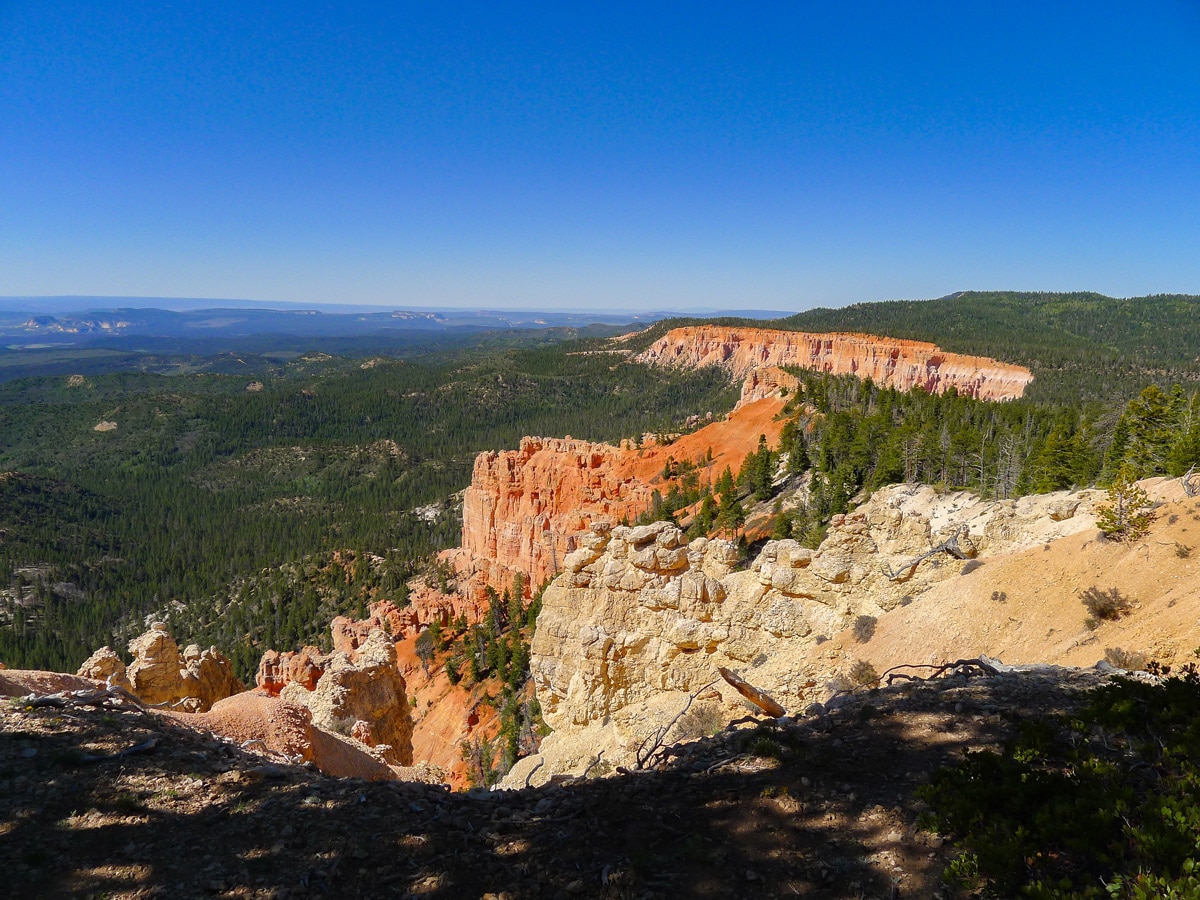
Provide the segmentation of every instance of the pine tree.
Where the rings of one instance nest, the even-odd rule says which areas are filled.
[[[1154,516],[1148,495],[1136,482],[1131,468],[1127,467],[1121,470],[1108,492],[1108,502],[1100,508],[1097,520],[1098,527],[1110,539],[1116,541],[1136,540],[1147,532]]]

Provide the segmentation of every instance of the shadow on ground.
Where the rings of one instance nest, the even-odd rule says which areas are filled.
[[[966,749],[999,746],[1025,718],[1076,708],[1081,691],[1097,681],[1094,673],[1047,671],[905,684],[857,695],[837,711],[786,725],[743,726],[685,746],[663,771],[612,775],[571,785],[472,796],[425,785],[334,780],[306,770],[265,764],[263,759],[140,713],[5,710],[0,725],[0,863],[12,896],[290,896],[479,898],[491,893],[520,897],[933,897],[951,849],[914,826],[920,809],[913,792],[937,766],[958,760]],[[83,756],[128,747],[154,735],[160,742],[154,753],[88,763]]]

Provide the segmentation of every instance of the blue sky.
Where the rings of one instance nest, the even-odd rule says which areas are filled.
[[[441,306],[626,309],[803,308],[877,299],[931,297],[962,289],[1093,290],[1120,296],[1157,292],[1200,292],[1200,2],[747,4],[476,5],[430,13],[435,4],[0,2],[0,295],[144,295]]]

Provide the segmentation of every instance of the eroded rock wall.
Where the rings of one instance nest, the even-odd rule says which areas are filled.
[[[986,400],[1006,400],[1021,397],[1033,374],[1026,368],[985,358],[946,352],[931,343],[858,334],[793,332],[765,329],[705,325],[684,327],[671,330],[635,359],[649,364],[677,368],[694,368],[717,365],[730,371],[737,379],[766,366],[793,366],[834,374],[852,374],[900,390],[921,389],[939,394],[953,386],[962,394]]]
[[[461,550],[469,574],[483,573],[485,582],[499,589],[511,584],[514,573],[525,573],[535,585],[560,570],[563,558],[575,548],[576,536],[598,518],[617,521],[638,515],[650,506],[652,487],[631,473],[624,457],[630,452],[608,444],[566,439],[524,438],[516,451],[485,452],[477,456],[470,485],[464,495]]]
[[[681,531],[665,522],[636,528],[595,526],[564,561],[564,571],[545,593],[532,645],[531,671],[545,719],[554,730],[536,759],[519,763],[509,783],[520,783],[538,761],[545,763],[534,782],[584,763],[600,748],[612,764],[629,764],[644,738],[677,714],[688,696],[715,682],[714,700],[728,719],[745,713],[741,700],[717,675],[717,667],[730,668],[794,712],[827,695],[826,683],[841,671],[842,653],[830,657],[829,640],[865,617],[871,619],[918,600],[924,592],[988,558],[1094,528],[1096,507],[1104,496],[1096,491],[1051,494],[1011,501],[984,501],[966,492],[939,494],[925,485],[899,485],[880,490],[854,514],[834,517],[826,540],[814,551],[789,540],[768,542],[748,569],[732,571],[736,556],[732,543],[700,539],[685,545]],[[912,561],[954,535],[965,560],[941,552],[912,567]]]
[[[774,369],[748,381],[741,404],[727,417],[667,443],[609,445],[578,440],[526,437],[516,450],[484,452],[477,457],[470,486],[465,490],[461,547],[446,554],[460,575],[459,588],[478,607],[485,586],[506,590],[519,572],[533,588],[562,570],[563,561],[592,523],[632,520],[651,507],[654,490],[666,494],[671,483],[661,478],[666,460],[703,462],[701,479],[714,480],[727,465],[736,472],[762,436],[776,444],[783,424],[775,418],[784,405],[780,389],[796,382],[785,373]]]

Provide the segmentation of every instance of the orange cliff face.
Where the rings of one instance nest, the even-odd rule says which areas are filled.
[[[516,573],[522,573],[533,588],[559,572],[564,556],[576,548],[576,538],[599,519],[615,523],[636,517],[651,507],[654,490],[666,495],[671,483],[661,478],[668,456],[677,461],[702,461],[711,447],[713,459],[700,476],[714,480],[727,465],[736,473],[747,455],[757,449],[760,434],[776,444],[784,423],[774,419],[784,406],[778,388],[795,382],[784,373],[768,374],[743,393],[743,400],[727,419],[710,424],[671,443],[635,448],[626,442],[622,447],[571,439],[525,438],[517,450],[482,453],[477,457],[471,484],[465,491],[461,548],[447,553],[460,575],[460,589],[477,598],[488,585],[500,591],[511,586]]]
[[[676,368],[723,367],[739,379],[767,366],[794,366],[832,374],[852,374],[901,391],[917,388],[938,394],[954,386],[960,393],[984,400],[1008,400],[1020,397],[1033,377],[1029,369],[986,358],[944,352],[932,343],[848,333],[812,333],[705,325],[673,329],[635,358],[648,364]]]

